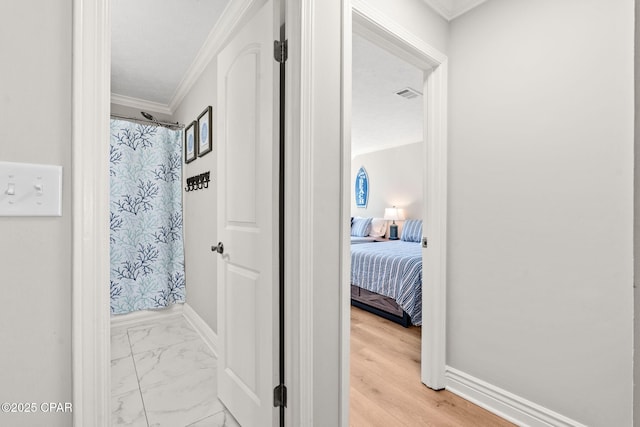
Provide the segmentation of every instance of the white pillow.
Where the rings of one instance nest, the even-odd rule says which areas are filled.
[[[382,237],[385,235],[387,227],[387,220],[386,220],[382,218],[374,218],[371,223],[371,228],[369,232],[369,236],[374,237]]]

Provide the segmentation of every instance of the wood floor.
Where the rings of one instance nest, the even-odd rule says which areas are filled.
[[[351,307],[351,350],[350,427],[411,427],[415,426],[452,427],[470,426],[483,427],[514,426],[512,424],[446,390],[434,391],[423,385],[420,380],[420,327],[403,328],[399,325],[355,307]]]

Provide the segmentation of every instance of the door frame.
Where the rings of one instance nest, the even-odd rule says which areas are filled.
[[[110,337],[109,280],[110,276],[109,259],[109,140],[111,40],[110,0],[73,0],[72,137],[71,149],[72,155],[72,371],[73,426],[111,426]]]
[[[432,68],[426,79],[425,123],[430,127],[425,134],[425,158],[429,159],[429,174],[425,192],[434,203],[424,215],[433,225],[426,229],[432,251],[431,287],[423,291],[426,310],[432,315],[424,317],[431,330],[422,343],[427,360],[422,375],[432,388],[439,389],[445,386],[446,220],[447,164],[447,57],[424,41],[416,37],[363,0],[343,0],[339,3],[316,0],[301,0],[292,7],[297,8],[288,18],[291,77],[287,91],[288,118],[287,151],[292,156],[288,158],[287,218],[292,222],[287,239],[288,281],[291,285],[287,293],[290,324],[289,333],[294,362],[291,393],[294,415],[300,426],[323,425],[349,426],[350,294],[348,287],[350,276],[349,223],[350,212],[351,35],[354,20],[381,43],[403,53],[406,59],[423,69]]]
[[[351,56],[352,32],[361,35],[424,71],[425,77],[423,92],[424,131],[423,136],[423,157],[425,166],[423,192],[425,211],[423,215],[423,236],[428,237],[428,248],[423,251],[423,319],[421,347],[422,354],[421,373],[422,382],[432,389],[443,389],[445,385],[446,325],[446,263],[447,173],[447,56],[437,50],[376,9],[368,5],[365,0],[350,0],[351,9],[344,12],[351,18],[351,31],[345,24],[344,41],[343,78],[344,82],[343,105],[344,116],[343,129],[343,140],[344,158],[351,158]],[[343,267],[343,318],[347,319],[350,306],[350,293],[344,290],[348,288],[350,273],[349,269],[350,251],[344,250],[342,263]],[[344,171],[343,183],[344,193],[350,196],[351,178],[351,169],[347,167]],[[350,199],[342,197],[343,215],[350,216]],[[343,328],[343,335],[351,334],[349,328]],[[348,364],[348,354],[341,359]]]

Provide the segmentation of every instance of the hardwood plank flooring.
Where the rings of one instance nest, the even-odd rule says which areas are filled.
[[[350,427],[357,427],[467,427],[493,427],[512,426],[514,425],[446,390],[434,391],[423,385],[420,380],[420,351],[421,331],[419,327],[406,328],[355,307],[351,307],[351,346]]]

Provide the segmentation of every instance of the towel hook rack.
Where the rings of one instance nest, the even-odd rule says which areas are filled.
[[[208,171],[203,173],[189,177],[188,177],[186,181],[187,185],[184,190],[187,192],[189,192],[209,187],[210,177],[210,171]]]

